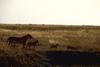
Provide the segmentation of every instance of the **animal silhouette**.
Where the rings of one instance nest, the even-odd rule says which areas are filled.
[[[31,38],[33,39],[28,39],[26,42],[26,46],[28,46],[30,48],[32,45],[34,48],[39,45],[39,41],[35,38]]]
[[[28,39],[32,39],[32,36],[29,34],[26,35],[21,37],[9,37],[7,40],[8,45],[9,45],[22,44],[23,46],[23,48],[26,44],[26,42]]]

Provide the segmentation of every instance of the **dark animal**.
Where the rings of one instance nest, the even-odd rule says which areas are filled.
[[[76,50],[79,48],[77,46],[73,46],[69,45],[68,44],[67,49]]]
[[[49,47],[52,48],[56,48],[60,45],[58,44],[53,44]]]
[[[39,45],[39,41],[35,38],[31,38],[33,39],[28,39],[26,42],[26,46],[28,46],[30,48],[32,45],[34,48]]]
[[[29,34],[26,35],[21,37],[9,37],[7,40],[8,45],[18,44],[22,44],[23,46],[23,48],[26,44],[26,42],[27,40],[32,38],[33,37]]]

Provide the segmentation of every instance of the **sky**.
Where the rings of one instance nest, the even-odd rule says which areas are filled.
[[[100,25],[100,0],[0,0],[0,23],[15,24],[53,24],[70,25]]]

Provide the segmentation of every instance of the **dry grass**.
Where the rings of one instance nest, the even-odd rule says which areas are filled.
[[[70,26],[72,27],[68,26],[69,27],[65,26],[57,26],[53,27],[55,26],[37,25],[28,25],[30,26],[26,25],[4,25],[6,26],[2,25],[0,27],[1,27],[0,30],[0,40],[1,42],[6,41],[7,38],[11,36],[22,36],[26,34],[30,34],[34,37],[38,39],[41,44],[41,46],[37,47],[38,49],[36,50],[47,50],[45,49],[49,50],[53,50],[52,49],[49,49],[50,44],[49,41],[51,39],[52,39],[59,42],[60,46],[56,49],[56,47],[54,50],[67,50],[66,47],[68,45],[70,45],[80,47],[80,50],[85,51],[89,51],[91,50],[96,51],[100,51],[100,34],[99,36],[100,32],[99,27],[88,27],[88,25],[85,29],[83,25],[83,27],[78,26],[80,27],[75,26],[77,27],[72,26],[74,27]],[[34,28],[41,29],[41,28],[45,28],[46,30],[41,30],[43,31],[37,30],[33,30]],[[29,27],[33,28],[29,30],[25,29],[27,28]],[[23,28],[23,30],[21,29],[20,31],[20,28]],[[59,28],[60,28],[62,29],[59,30]],[[53,30],[51,30],[52,27]],[[57,28],[56,29],[56,30],[53,29]],[[63,29],[64,28],[64,30],[60,30]],[[47,29],[49,31],[46,31]],[[14,26],[14,30],[13,28]],[[10,29],[11,28],[13,29]],[[50,31],[49,29],[50,28]]]
[[[80,51],[100,51],[100,27],[90,27],[92,26],[88,27],[88,26],[86,27],[82,26],[84,27],[78,26],[54,26],[50,25],[52,26],[40,25],[0,25],[0,56],[6,56],[13,57],[16,61],[21,62],[19,66],[22,65],[22,67],[26,66],[27,67],[32,67],[36,65],[37,65],[37,67],[46,67],[46,65],[50,65],[49,66],[51,65],[45,61],[38,59],[42,56],[35,58],[34,58],[37,53],[37,52],[36,51],[38,51],[38,52],[42,51],[42,52],[47,51],[51,51],[49,50],[54,51],[56,50],[61,51],[66,51],[71,49],[66,48],[68,47],[66,46],[74,46],[78,48],[77,50]],[[26,34],[30,34],[34,37],[38,39],[41,44],[42,45],[35,47],[37,48],[35,52],[33,48],[27,49],[29,48],[24,49],[19,45],[15,48],[11,47],[8,45],[6,43],[7,38],[11,36],[22,36]],[[51,50],[50,46],[51,44],[49,42],[50,39],[53,39],[54,41],[58,41],[59,45],[57,48],[52,48]],[[73,49],[70,50],[72,51],[76,51]],[[41,55],[43,54],[38,53],[40,55]],[[41,66],[38,66],[39,64]],[[43,55],[44,56],[44,53]],[[28,56],[30,57],[27,57]],[[44,58],[45,60],[45,57]],[[31,59],[33,60],[30,60]],[[42,62],[44,63],[41,63]]]

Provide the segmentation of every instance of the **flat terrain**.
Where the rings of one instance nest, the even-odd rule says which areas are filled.
[[[19,66],[22,65],[24,67],[25,64],[26,66],[27,67],[31,67],[37,65],[37,67],[47,67],[44,65],[49,65],[49,66],[51,65],[46,62],[49,60],[44,61],[44,63],[41,63],[42,60],[38,59],[41,58],[43,55],[44,59],[46,59],[45,56],[45,52],[48,51],[76,51],[85,52],[83,51],[90,52],[96,52],[94,51],[99,52],[100,50],[100,27],[98,26],[71,26],[55,25],[30,25],[32,24],[26,25],[17,25],[19,24],[13,25],[7,25],[1,24],[0,27],[0,56],[3,57],[1,56],[5,56],[9,57],[8,56],[12,58],[12,57],[16,60],[21,62]],[[16,44],[16,47],[12,47],[7,44],[7,42],[6,42],[8,37],[15,36],[17,37],[26,35],[27,34],[31,34],[33,38],[34,37],[39,40],[40,45],[38,46],[34,49],[33,47],[29,48],[27,48],[27,47],[23,49],[21,44]],[[34,61],[28,60],[30,59],[28,56],[28,59],[25,59],[27,57],[27,53],[30,57],[33,57],[38,54],[39,57]],[[60,44],[56,47],[51,48],[52,44],[50,41],[53,41],[53,44]],[[10,64],[14,67],[16,67],[12,65],[14,64]],[[22,58],[23,56],[23,60]],[[24,61],[26,60],[26,62]],[[19,59],[20,58],[22,59]],[[16,63],[17,65],[17,62]],[[38,66],[39,65],[41,66]]]
[[[0,39],[1,43],[0,43],[1,48],[7,48],[3,46],[7,46],[7,44],[5,44],[8,37],[13,36],[23,36],[27,34],[31,34],[33,38],[34,37],[37,38],[41,44],[40,46],[37,46],[37,50],[47,50],[45,51],[50,50],[61,50],[59,51],[63,50],[61,51],[66,50],[70,50],[70,49],[66,47],[68,46],[72,46],[77,48],[73,50],[86,51],[100,51],[100,27],[98,26],[99,27],[93,26],[60,26],[60,25],[58,26],[54,25],[56,26],[50,25],[0,25]],[[51,49],[50,46],[51,45],[49,41],[52,40],[53,40],[53,41],[58,43],[60,45],[56,48]]]

